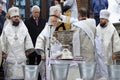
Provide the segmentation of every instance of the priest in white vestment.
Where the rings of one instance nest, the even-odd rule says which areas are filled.
[[[87,16],[86,14],[86,10],[84,8],[80,8],[82,9],[79,9],[79,20],[81,20],[72,24],[74,26],[71,28],[75,28],[76,29],[76,33],[75,31],[73,38],[74,36],[73,41],[73,47],[74,57],[78,57],[80,56],[84,58],[82,59],[84,59],[86,63],[94,63],[96,64],[95,75],[95,80],[97,80],[103,78],[107,79],[108,77],[107,71],[106,68],[106,64],[105,66],[103,58],[102,54],[104,54],[100,51],[102,50],[101,46],[101,42],[98,35],[96,35],[96,27],[95,20],[93,19],[89,19],[85,16]]]
[[[99,37],[101,41],[102,46],[103,56],[106,66],[107,65],[113,64],[113,60],[117,57],[116,56],[115,54],[120,51],[120,39],[117,31],[113,24],[109,21],[109,17],[110,15],[109,11],[105,10],[101,10],[100,13],[100,23],[97,27],[97,31],[96,32]]]
[[[73,40],[73,47],[74,57],[79,57],[79,56],[83,57],[86,62],[94,62],[94,53],[95,55],[94,50],[94,45],[95,35],[96,27],[95,20],[93,19],[88,19],[87,16],[87,12],[85,11],[86,10],[81,8],[81,11],[78,13],[81,15],[82,19],[80,21],[76,22],[75,22],[71,25],[73,25],[72,29],[73,28],[77,31],[74,33]]]
[[[4,64],[3,66],[5,74],[5,80],[14,80],[12,79],[19,80],[17,79],[21,80],[24,80],[24,74],[23,67],[26,63],[27,58],[26,58],[30,52],[34,50],[32,42],[30,36],[26,27],[22,20],[20,19],[19,8],[17,7],[11,7],[8,12],[10,15],[10,20],[8,24],[4,27],[1,37],[2,51],[2,56],[4,60]]]
[[[41,60],[42,60],[40,64],[40,72],[42,79],[43,80],[47,80],[45,79],[50,80],[52,80],[48,78],[49,73],[48,70],[50,67],[48,66],[50,66],[47,61],[49,61],[49,59],[51,56],[51,52],[52,46],[51,45],[51,41],[53,37],[54,32],[56,28],[58,20],[58,17],[57,17],[53,14],[57,13],[55,12],[60,13],[60,10],[58,6],[51,6],[50,9],[49,19],[45,26],[45,27],[41,33],[39,35],[37,39],[35,48],[37,52],[41,55]],[[46,63],[48,64],[45,64]]]
[[[101,77],[105,77],[105,78],[107,77],[106,66],[104,63],[103,56],[102,58],[101,46],[100,41],[98,36],[96,36],[96,27],[95,20],[93,19],[87,18],[86,11],[86,9],[84,8],[80,8],[78,11],[78,19],[72,18],[71,16],[70,21],[70,22],[72,26],[71,28],[76,30],[73,37],[74,37],[73,40],[73,52],[74,58],[79,57],[80,57],[80,56],[84,58],[85,61],[89,63],[93,63],[93,62],[97,63],[97,67],[96,78],[95,80],[97,80],[101,78]],[[66,16],[62,15],[56,15],[59,16],[61,18],[62,18],[63,21],[66,22]]]

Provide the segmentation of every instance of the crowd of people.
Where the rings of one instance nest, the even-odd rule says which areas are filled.
[[[14,6],[8,9],[8,13],[5,13],[2,9],[2,4],[0,4],[0,35],[1,33],[0,42],[0,62],[2,62],[3,70],[4,70],[5,80],[24,80],[23,64],[24,65],[40,65],[40,70],[38,80],[46,80],[46,74],[47,66],[46,62],[49,60],[53,46],[51,45],[52,39],[57,36],[55,36],[55,31],[62,30],[76,30],[73,34],[72,47],[70,51],[72,51],[72,55],[73,59],[75,59],[79,57],[83,57],[85,62],[88,63],[96,63],[97,68],[96,71],[95,80],[99,80],[99,79],[104,77],[106,79],[104,80],[109,80],[108,75],[107,69],[106,69],[108,64],[109,65],[113,64],[113,59],[114,61],[117,57],[116,53],[120,52],[120,38],[116,29],[113,24],[109,21],[110,12],[107,9],[108,5],[107,0],[91,0],[92,9],[94,13],[94,18],[88,18],[87,15],[87,9],[82,7],[83,8],[78,9],[77,6],[76,0],[52,0],[54,1],[51,5],[50,9],[49,10],[49,16],[48,21],[45,20],[40,17],[40,13],[41,11],[39,6],[38,5],[34,5],[31,10],[31,17],[27,20],[23,21],[20,16],[20,10],[19,8]],[[5,22],[5,16],[7,15],[8,16]],[[57,52],[57,47],[56,49],[56,54]],[[103,5],[103,1],[105,1],[104,3]],[[60,23],[59,25],[57,24]],[[46,69],[45,67],[46,64]]]

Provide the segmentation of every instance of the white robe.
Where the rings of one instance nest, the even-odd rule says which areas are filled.
[[[103,62],[105,62],[103,58],[103,57],[102,53],[103,55],[101,44],[101,42],[97,34],[95,37],[95,55],[96,69],[95,76],[95,80],[99,80],[100,79],[101,80],[101,78],[105,78],[105,80],[109,80],[108,77],[107,65]]]
[[[39,35],[37,39],[35,49],[37,50],[40,50],[44,52],[44,54],[40,54],[41,52],[39,51],[40,53],[39,53],[40,55],[44,56],[42,55],[46,56],[46,64],[45,63],[44,61],[41,61],[40,66],[40,72],[42,79],[42,80],[46,80],[44,79],[47,78],[47,80],[51,80],[46,77],[48,76],[45,76],[45,65],[46,65],[46,69],[48,72],[47,71],[46,75],[50,75],[49,74],[48,68],[49,70],[50,66],[48,63],[50,62],[48,62],[50,57],[51,57],[51,52],[50,45],[50,41],[53,36],[53,34],[56,28],[55,26],[50,26],[48,25],[50,24],[46,23],[45,27],[41,33]]]
[[[74,36],[73,41],[73,52],[74,50],[73,54],[74,52],[74,57],[81,56],[85,59],[86,62],[94,62],[94,40],[96,27],[95,26],[95,21],[92,19],[86,19],[88,20],[84,20],[74,23],[73,22],[73,27],[77,28],[76,29],[76,33],[75,31],[73,38]]]
[[[1,36],[2,51],[6,54],[7,54],[7,57],[4,63],[5,75],[6,79],[10,80],[13,79],[22,79],[24,78],[23,69],[23,65],[27,64],[26,63],[26,58],[27,60],[25,53],[26,50],[31,51],[29,52],[33,51],[33,46],[30,36],[26,27],[23,22],[24,21],[20,21],[19,26],[15,27],[16,26],[12,26],[12,22],[9,22],[5,27],[3,30],[3,32]],[[15,39],[16,37],[16,41]]]
[[[101,40],[103,52],[103,56],[105,63],[105,64],[109,65],[107,64],[112,64],[113,63],[112,58],[112,54],[120,51],[120,39],[117,31],[113,25],[112,23],[111,25],[110,21],[107,26],[108,27],[102,28],[101,28],[99,24],[97,27],[97,32],[96,30],[98,37],[99,35],[100,40]]]

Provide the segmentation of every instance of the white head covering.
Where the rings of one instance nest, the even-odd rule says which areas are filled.
[[[49,14],[50,16],[55,15],[54,12],[57,11],[61,12],[60,8],[57,6],[51,6],[49,11],[51,12]]]
[[[100,18],[109,19],[110,13],[108,10],[104,9],[100,11]]]
[[[10,15],[10,17],[17,16],[21,15],[19,13],[19,8],[17,7],[11,7],[8,11],[8,12]]]

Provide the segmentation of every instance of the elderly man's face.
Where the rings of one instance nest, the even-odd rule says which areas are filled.
[[[41,11],[35,8],[32,12],[32,15],[35,19],[39,18],[40,12]]]
[[[20,16],[13,16],[11,19],[13,23],[13,26],[18,26],[20,21]]]

